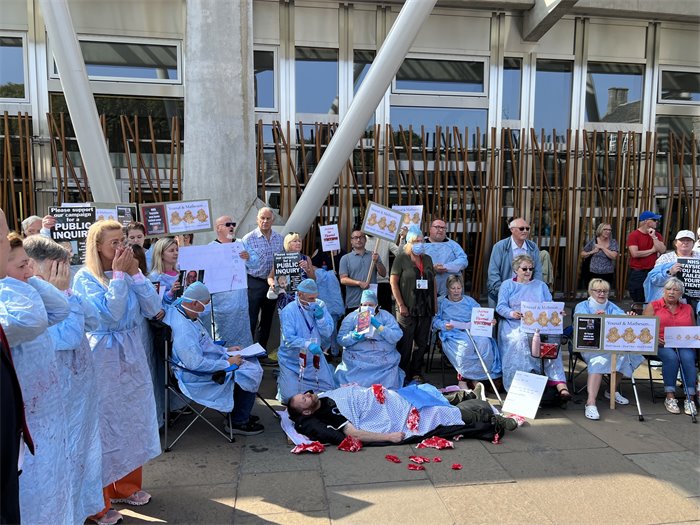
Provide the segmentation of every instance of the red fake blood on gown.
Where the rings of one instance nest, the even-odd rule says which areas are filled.
[[[417,408],[412,407],[409,413],[406,424],[408,429],[414,432],[418,430],[420,419],[420,414]]]
[[[384,388],[381,384],[373,384],[371,388],[375,397],[380,404],[384,404],[386,399],[385,397],[385,393]]]

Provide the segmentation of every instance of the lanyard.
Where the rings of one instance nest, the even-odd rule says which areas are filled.
[[[309,332],[309,336],[310,338],[313,332],[313,325],[308,322],[304,313],[304,309],[302,309],[300,305],[297,302],[297,306],[301,314],[301,316],[305,323]]]
[[[420,278],[423,279],[424,267],[423,261],[423,257],[421,254],[419,257],[419,260],[417,264],[417,267],[420,273]]]

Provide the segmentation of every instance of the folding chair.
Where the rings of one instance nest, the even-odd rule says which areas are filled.
[[[180,389],[174,373],[174,368],[179,368],[197,374],[197,372],[189,370],[173,362],[171,355],[171,340],[167,337],[165,347],[165,406],[166,422],[164,426],[164,439],[163,450],[168,453],[174,446],[195,423],[197,421],[201,419],[220,435],[226,439],[231,443],[235,442],[232,432],[231,413],[227,414],[229,432],[228,434],[223,431],[214,423],[204,415],[208,408],[198,404],[183,394]],[[183,414],[179,414],[170,422],[168,417],[170,412],[170,394],[177,396],[193,413],[189,422],[185,428],[178,434],[176,438],[169,442],[168,437],[168,428],[182,417],[187,417]]]
[[[431,373],[435,356],[438,355],[440,360],[441,374],[442,383],[443,387],[446,386],[445,373],[446,369],[445,362],[446,358],[442,350],[441,342],[437,330],[431,328],[428,350],[428,359],[425,368],[426,373]]]

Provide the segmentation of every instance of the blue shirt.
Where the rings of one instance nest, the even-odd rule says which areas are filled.
[[[267,279],[272,269],[274,262],[274,253],[284,253],[284,244],[283,237],[272,230],[269,240],[263,235],[259,228],[257,228],[244,236],[243,241],[249,250],[253,251],[257,257],[252,257],[246,266],[248,275],[261,279]]]

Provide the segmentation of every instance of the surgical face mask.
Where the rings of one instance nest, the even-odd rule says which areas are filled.
[[[360,308],[360,312],[363,312],[368,311],[373,314],[375,314],[377,309],[377,307],[369,305],[361,305]]]
[[[422,243],[414,243],[411,249],[413,254],[416,255],[420,255],[424,254],[424,244]]]
[[[207,315],[211,314],[211,301],[210,303],[204,304],[204,308],[202,312],[200,312],[200,315]]]
[[[316,304],[315,300],[313,301],[308,302],[301,299],[301,298],[297,297],[297,301],[298,303],[304,310],[311,311],[315,310],[316,306]]]

